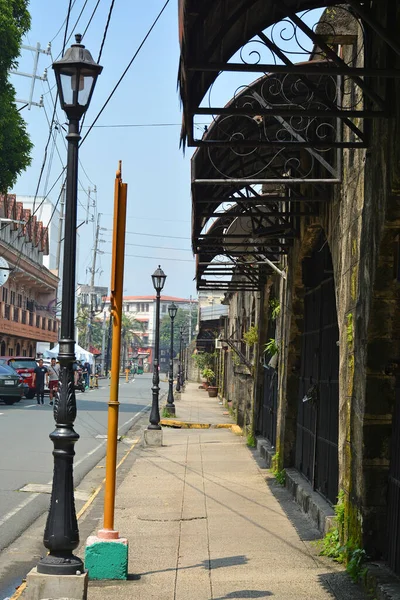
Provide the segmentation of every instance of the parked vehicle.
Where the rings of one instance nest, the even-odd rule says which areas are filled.
[[[11,405],[17,402],[19,402],[24,393],[24,385],[21,380],[22,378],[7,365],[0,365],[0,399],[7,405]]]
[[[7,364],[6,359],[2,358],[0,358],[0,365],[5,367],[10,370],[10,372],[18,376],[23,388],[23,395],[26,399],[28,397],[30,388],[29,387],[28,383],[26,383],[23,377],[17,373],[17,372],[14,368]]]
[[[32,399],[35,395],[35,388],[33,384],[33,374],[34,370],[37,366],[36,360],[31,357],[9,356],[7,357],[2,357],[1,361],[5,361],[6,364],[10,366],[23,378],[25,383],[29,386],[29,391],[27,392],[26,397]]]

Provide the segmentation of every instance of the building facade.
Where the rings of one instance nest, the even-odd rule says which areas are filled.
[[[328,514],[336,503],[343,504],[341,542],[374,558],[384,559],[395,572],[400,573],[400,359],[400,147],[397,139],[400,127],[400,49],[396,40],[400,25],[400,1],[378,1],[341,3],[298,0],[294,3],[243,0],[239,10],[236,2],[217,0],[201,12],[193,0],[180,0],[181,89],[184,112],[183,140],[198,147],[192,158],[193,248],[198,255],[197,288],[224,291],[229,310],[225,331],[229,345],[221,350],[220,390],[246,433],[255,434],[266,457],[274,457],[276,470],[286,470],[286,483],[324,532],[327,523],[313,498],[314,491],[325,501]],[[243,69],[243,83],[220,110],[213,103],[213,121],[198,143],[191,127],[196,109],[207,115],[200,103],[218,76],[232,69],[232,60],[237,60],[236,73]],[[293,31],[292,44],[301,37],[301,48],[285,50],[280,27]],[[256,47],[257,65],[245,60]],[[262,75],[249,84],[248,72]],[[226,25],[218,40],[222,15]],[[304,55],[297,65],[292,59]]]
[[[36,357],[37,343],[55,344],[58,339],[58,321],[56,317],[56,306],[58,278],[43,265],[43,257],[49,253],[47,231],[42,222],[37,220],[23,204],[17,201],[15,195],[0,196],[0,255],[8,262],[9,277],[0,290],[0,356],[27,356]],[[1,222],[2,217],[16,222]]]

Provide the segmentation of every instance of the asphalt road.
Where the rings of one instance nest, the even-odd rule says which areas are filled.
[[[10,407],[0,403],[0,551],[11,543],[39,516],[48,509],[50,498],[49,494],[18,491],[28,484],[51,484],[53,469],[52,443],[48,436],[54,429],[53,411],[47,395],[44,405],[37,406],[36,401],[24,399]],[[100,389],[77,393],[78,415],[73,429],[81,436],[75,447],[74,478],[75,485],[103,458],[106,449],[107,417],[107,404],[109,396],[109,385],[107,380],[100,380]],[[129,429],[136,415],[145,410],[151,402],[151,390],[152,378],[150,374],[138,375],[133,382],[126,383],[121,378],[120,389],[119,435],[124,435]],[[160,382],[160,396],[166,390],[167,384]]]

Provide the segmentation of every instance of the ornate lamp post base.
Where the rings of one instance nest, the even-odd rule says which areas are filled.
[[[41,559],[37,566],[37,572],[41,574],[52,575],[71,575],[82,574],[84,571],[84,566],[81,559],[71,553],[58,553],[56,554],[49,554]]]

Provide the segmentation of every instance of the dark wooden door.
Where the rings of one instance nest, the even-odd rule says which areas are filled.
[[[400,575],[400,376],[396,377],[395,404],[393,414],[391,456],[388,483],[388,501],[387,524],[387,560],[390,568]]]
[[[305,287],[304,308],[304,328],[302,336],[302,343],[297,422],[296,453],[295,466],[304,475],[314,488],[333,504],[336,503],[338,490],[338,427],[339,397],[338,382],[339,362],[338,331],[332,262],[328,245],[322,235],[311,257],[303,260],[303,282]]]

